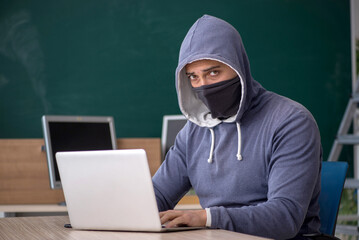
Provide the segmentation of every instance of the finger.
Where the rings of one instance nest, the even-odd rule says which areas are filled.
[[[164,212],[161,214],[160,221],[161,219],[161,224],[167,223],[167,222],[171,221],[176,218],[182,214],[182,212],[173,210],[169,210],[169,211]]]
[[[167,226],[170,227],[185,225],[189,226],[198,227],[204,227],[206,223],[206,214],[205,210],[200,210],[196,211],[186,211],[180,212],[182,213],[171,220]]]
[[[166,228],[171,228],[180,226],[184,225],[188,225],[187,224],[184,217],[183,216],[179,216],[175,218],[171,221],[166,224]]]
[[[163,215],[165,215],[166,212],[159,212],[160,219]]]
[[[160,217],[162,217],[162,216],[172,212],[175,212],[177,210],[169,210],[165,211],[159,212]]]
[[[179,212],[171,211],[167,211],[161,218],[161,222],[162,224],[172,220],[177,217],[181,215]]]
[[[160,219],[161,218],[162,218],[167,215],[172,213],[170,212],[174,210],[168,210],[166,211],[159,212]]]

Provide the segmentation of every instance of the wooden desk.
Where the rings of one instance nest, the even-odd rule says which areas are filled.
[[[25,239],[30,240],[46,239],[57,240],[100,240],[98,239],[105,240],[109,239],[113,240],[122,239],[133,239],[140,240],[144,239],[149,240],[175,240],[198,239],[205,239],[209,240],[213,239],[242,240],[257,240],[266,239],[253,236],[222,230],[212,230],[208,229],[167,233],[150,233],[128,232],[102,231],[82,231],[64,228],[63,225],[70,222],[67,216],[56,216],[54,217],[32,217],[10,218],[6,218],[0,219],[0,239],[4,239],[21,240]]]
[[[10,204],[6,205],[0,205],[0,213],[2,213],[5,215],[3,217],[27,216],[38,216],[45,215],[43,216],[59,215],[63,215],[67,214],[67,210],[66,206],[55,204],[19,204],[13,205]],[[198,204],[179,204],[174,208],[180,210],[184,210],[201,209],[201,206]]]
[[[21,216],[19,217],[28,216],[48,216],[67,215],[67,210],[66,206],[64,206],[56,204],[16,204],[12,205],[10,204],[8,205],[0,205],[0,217],[12,217]]]

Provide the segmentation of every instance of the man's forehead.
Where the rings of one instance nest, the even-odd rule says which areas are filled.
[[[204,59],[200,59],[202,60],[197,60],[190,63],[189,63],[185,66],[186,70],[190,68],[190,69],[195,68],[201,68],[205,69],[205,68],[217,66],[220,67],[224,66],[226,65],[221,62],[214,60]]]

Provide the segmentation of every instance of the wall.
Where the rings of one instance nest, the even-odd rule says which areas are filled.
[[[322,135],[325,158],[329,152],[351,91],[350,40],[350,19],[349,1],[337,0],[304,0],[300,1],[278,0],[255,0],[201,1],[185,0],[181,1],[145,0],[130,1],[62,0],[14,1],[2,0],[0,4],[0,138],[42,138],[40,119],[43,114],[84,115],[114,115],[118,137],[160,137],[163,114],[179,114],[174,83],[174,72],[177,64],[178,52],[182,40],[193,22],[205,13],[222,18],[235,26],[241,34],[251,63],[253,77],[265,87],[300,102],[312,112],[318,123]]]

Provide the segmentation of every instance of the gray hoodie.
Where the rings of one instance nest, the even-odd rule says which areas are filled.
[[[321,145],[319,131],[315,121],[310,112],[301,105],[289,99],[266,90],[252,78],[248,59],[239,33],[229,23],[211,16],[205,15],[194,23],[187,34],[181,46],[178,66],[176,70],[176,85],[180,109],[189,121],[179,133],[173,146],[168,153],[164,162],[153,178],[154,185],[159,211],[171,209],[192,186],[198,196],[202,207],[209,209],[212,228],[218,228],[278,239],[300,238],[301,234],[318,232],[320,227],[318,198],[320,191]],[[226,64],[236,71],[240,78],[242,91],[239,109],[236,115],[223,121],[213,118],[205,104],[196,96],[185,73],[184,65],[200,59],[212,59]]]

